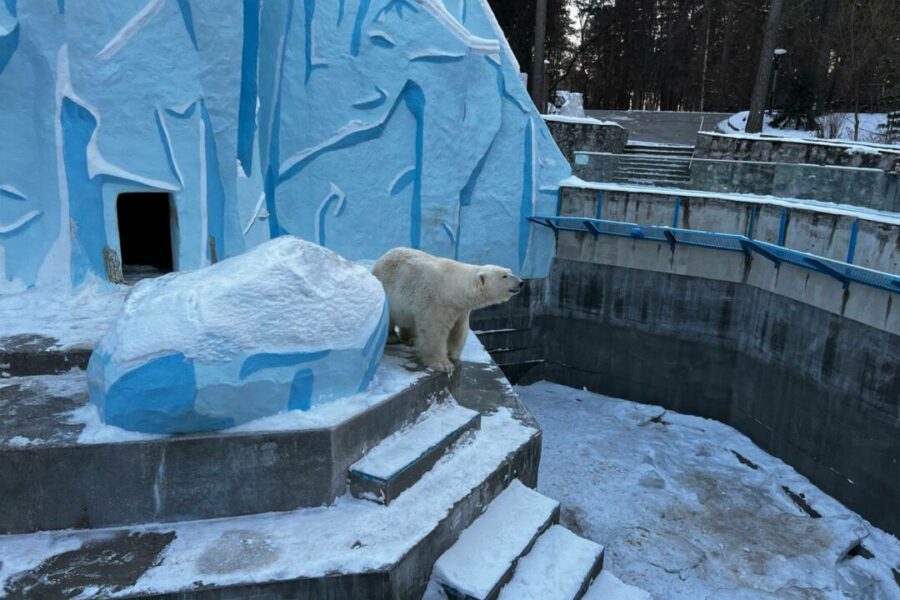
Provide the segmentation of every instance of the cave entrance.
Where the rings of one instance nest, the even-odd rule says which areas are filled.
[[[140,279],[157,276],[174,270],[173,250],[174,232],[177,232],[177,222],[170,195],[166,193],[157,192],[121,193],[117,199],[117,214],[122,266],[122,272],[126,283],[133,283]]]

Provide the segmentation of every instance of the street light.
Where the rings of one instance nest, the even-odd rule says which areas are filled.
[[[788,53],[787,49],[780,48],[776,48],[773,53],[773,66],[770,77],[769,86],[770,91],[768,105],[771,110],[773,110],[777,85],[777,80],[780,64],[783,59]]]

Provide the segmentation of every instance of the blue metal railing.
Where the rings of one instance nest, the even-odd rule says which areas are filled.
[[[667,243],[674,249],[679,244],[743,253],[749,255],[757,254],[773,262],[777,268],[782,262],[824,274],[837,279],[846,287],[852,282],[900,294],[900,276],[873,270],[795,250],[741,235],[709,232],[672,227],[639,225],[631,223],[584,217],[534,216],[528,219],[539,225],[547,227],[555,231],[568,231],[604,235]]]

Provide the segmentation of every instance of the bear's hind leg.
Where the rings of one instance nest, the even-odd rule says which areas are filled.
[[[458,364],[469,332],[469,311],[466,311],[454,324],[449,333],[448,344],[448,355],[451,361]]]
[[[452,371],[454,367],[447,354],[447,342],[452,325],[439,322],[430,322],[424,318],[421,327],[418,320],[416,324],[415,352],[419,359],[424,365],[437,371],[446,372]]]

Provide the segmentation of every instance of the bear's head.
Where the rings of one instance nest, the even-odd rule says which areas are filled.
[[[476,284],[480,299],[479,308],[504,302],[521,291],[524,286],[524,281],[512,273],[509,269],[493,265],[485,265],[478,268],[476,275]]]

